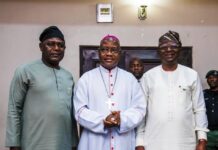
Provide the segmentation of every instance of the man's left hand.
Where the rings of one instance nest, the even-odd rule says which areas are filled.
[[[77,150],[77,147],[72,147],[72,150]]]
[[[199,140],[197,146],[196,145],[196,150],[206,150],[206,146],[207,142],[206,140]]]

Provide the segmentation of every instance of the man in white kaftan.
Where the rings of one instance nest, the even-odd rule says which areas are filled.
[[[134,76],[130,73],[117,67],[120,56],[120,48],[118,39],[113,36],[109,35],[102,39],[99,52],[100,62],[101,66],[87,72],[80,78],[76,87],[75,86],[74,102],[76,118],[80,125],[84,128],[82,132],[78,148],[80,150],[135,150],[135,132],[134,128],[140,123],[144,116],[146,107],[143,92]],[[118,115],[120,119],[115,118]]]
[[[207,121],[205,110],[205,105],[200,80],[197,72],[190,68],[177,64],[177,60],[179,51],[179,47],[181,47],[180,41],[176,33],[171,31],[160,38],[159,52],[162,61],[162,65],[156,67],[146,72],[142,78],[141,83],[146,96],[147,105],[148,105],[146,118],[138,128],[137,131],[137,150],[196,150],[205,150],[206,143]],[[195,141],[197,137],[198,141]]]

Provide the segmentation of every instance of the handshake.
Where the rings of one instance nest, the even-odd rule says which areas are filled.
[[[111,114],[108,115],[104,121],[104,126],[107,128],[115,127],[119,127],[120,123],[120,111],[112,111]]]

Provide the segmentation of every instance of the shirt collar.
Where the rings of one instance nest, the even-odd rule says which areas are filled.
[[[101,66],[99,66],[102,71],[102,72],[107,73],[109,73],[110,70],[110,73],[115,74],[113,73],[117,73],[116,72],[118,68],[119,67],[112,68],[114,69],[109,70],[100,65]]]

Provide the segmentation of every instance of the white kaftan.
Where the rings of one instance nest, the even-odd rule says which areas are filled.
[[[109,71],[101,66],[84,74],[79,80],[77,85],[75,89],[74,98],[74,102],[76,118],[80,125],[84,127],[81,137],[78,149],[81,150],[135,150],[135,132],[134,128],[141,122],[145,114],[146,104],[144,98],[143,92],[139,84],[135,78],[132,74],[117,67]],[[121,119],[120,127],[109,128],[104,128],[103,120],[109,115],[111,110],[117,110],[121,111],[120,115]],[[109,106],[108,96],[110,91],[113,93],[111,98],[114,104],[113,106]]]
[[[148,107],[146,118],[137,129],[137,145],[143,145],[146,150],[194,150],[196,146],[196,135],[198,139],[202,138],[206,139],[207,124],[207,120],[205,112],[205,105],[200,80],[196,71],[182,65],[178,65],[177,69],[174,71],[163,71],[162,66],[158,66],[150,70],[143,75],[141,82],[144,92],[145,90],[146,99]]]

